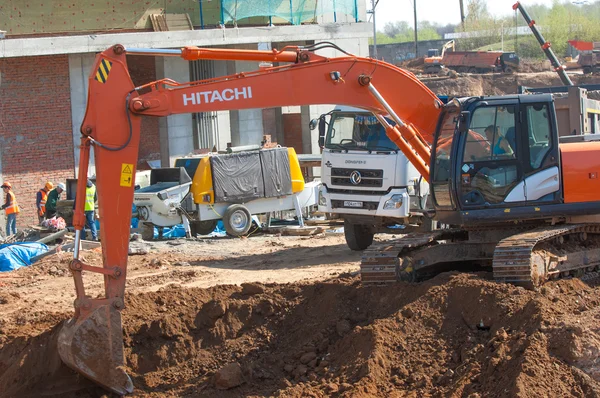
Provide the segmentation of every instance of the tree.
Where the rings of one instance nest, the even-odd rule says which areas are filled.
[[[467,23],[477,23],[478,21],[489,20],[490,16],[485,0],[468,0],[465,21]]]
[[[404,21],[397,21],[395,22],[390,22],[386,23],[383,29],[384,32],[388,37],[393,38],[397,36],[398,34],[402,34],[409,30],[408,22]]]

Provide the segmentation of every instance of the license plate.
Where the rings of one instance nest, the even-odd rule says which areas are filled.
[[[344,207],[348,207],[361,208],[363,207],[363,202],[359,201],[344,201]]]

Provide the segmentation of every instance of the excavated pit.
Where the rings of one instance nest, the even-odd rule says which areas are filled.
[[[135,384],[134,396],[280,396],[284,397],[357,396],[594,396],[600,392],[600,328],[597,321],[600,316],[600,290],[591,279],[586,282],[576,279],[551,282],[537,292],[492,282],[488,273],[474,274],[445,273],[421,284],[400,283],[382,287],[362,287],[356,277],[341,277],[330,281],[305,284],[246,284],[242,286],[225,285],[206,289],[169,287],[153,292],[130,295],[123,315],[127,369]],[[63,316],[47,314],[39,318],[41,335],[20,337],[17,328],[2,331],[8,337],[0,349],[0,389],[4,396],[99,396],[103,391],[60,364],[55,347],[58,326],[50,326]]]

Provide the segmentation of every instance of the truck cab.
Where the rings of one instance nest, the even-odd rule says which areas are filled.
[[[311,127],[319,127],[319,143],[322,148],[322,168],[321,172],[322,184],[319,195],[319,211],[334,214],[344,219],[344,228],[346,241],[351,250],[364,250],[372,244],[374,233],[403,233],[422,225],[427,206],[430,187],[395,144],[386,136],[385,129],[370,112],[361,109],[338,105],[334,110],[311,122]]]

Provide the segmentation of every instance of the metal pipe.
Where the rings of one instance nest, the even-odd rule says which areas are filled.
[[[417,7],[416,0],[414,0],[414,31],[415,45],[414,43],[415,49],[415,58],[419,58],[418,51],[418,30],[417,11]]]
[[[134,55],[147,55],[152,56],[156,55],[169,56],[181,56],[183,50],[179,49],[162,49],[140,48],[126,48],[126,53]]]
[[[80,245],[81,237],[81,230],[76,230],[75,233],[74,248],[73,257],[75,260],[79,260]]]
[[[401,134],[406,141],[410,144],[413,149],[425,163],[427,165],[429,164],[431,157],[430,148],[425,143],[419,132],[413,127],[403,122],[392,108],[374,86],[370,82],[367,87],[376,100],[385,108],[388,113],[397,124]]]
[[[369,82],[368,88],[371,93],[377,100],[386,110],[388,113],[396,123],[400,126],[404,127],[405,123],[401,120],[393,109],[387,102],[374,86],[370,83]]]
[[[376,7],[375,0],[372,0],[372,7],[373,27],[373,57],[374,59],[378,59],[377,46],[376,28],[375,9]]]
[[[203,13],[202,0],[199,0],[199,13],[201,29],[204,29],[204,22]]]
[[[336,4],[336,2],[337,1],[333,0],[333,8],[334,14],[333,12],[334,18],[334,23],[337,22]]]

